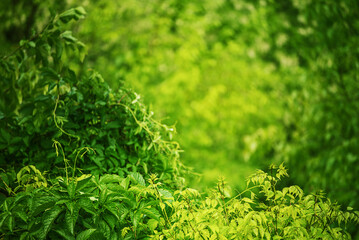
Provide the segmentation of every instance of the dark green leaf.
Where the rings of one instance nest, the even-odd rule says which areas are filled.
[[[95,229],[89,229],[85,230],[81,232],[77,235],[76,240],[86,240],[90,238],[92,234],[97,230]]]
[[[92,178],[92,176],[91,175],[87,176],[88,177],[82,179],[79,181],[77,181],[76,190],[76,191],[80,191],[81,190],[85,187],[86,187],[86,186]]]
[[[160,214],[156,209],[152,208],[144,208],[140,210],[142,211],[141,212],[149,217],[158,221],[159,221],[159,220],[161,216]]]
[[[45,239],[52,226],[52,225],[58,216],[63,210],[64,209],[56,205],[54,207],[44,212],[42,219],[43,229],[43,231],[40,235],[41,239]]]
[[[75,214],[70,214],[72,213],[68,210],[66,210],[65,217],[65,222],[67,227],[69,231],[73,236],[74,232],[74,228],[76,223],[76,218]]]

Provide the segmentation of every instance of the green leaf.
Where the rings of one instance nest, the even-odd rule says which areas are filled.
[[[86,14],[86,12],[83,7],[76,7],[78,8],[73,8],[66,11],[60,14],[59,17],[60,21],[64,22],[62,23],[67,23],[72,20],[72,19],[77,20],[84,17]]]
[[[0,216],[0,230],[3,226],[3,225],[6,221],[9,216],[9,214],[7,213],[2,213]]]
[[[73,199],[76,193],[76,186],[75,181],[71,181],[67,186],[67,191],[70,199]]]
[[[134,215],[132,219],[132,222],[135,229],[137,229],[137,227],[140,222],[142,214],[141,211],[137,211]]]
[[[78,203],[78,206],[87,212],[93,215],[94,217],[96,214],[96,210],[92,201],[88,199],[80,199]]]
[[[71,213],[68,209],[65,214],[65,222],[67,227],[69,231],[73,236],[74,232],[74,228],[76,223],[76,216],[75,214],[71,214]]]
[[[171,192],[170,192],[167,190],[163,189],[159,189],[159,191],[163,199],[164,198],[165,200],[169,200],[170,203],[172,200],[174,200],[173,196],[172,196]]]
[[[116,219],[116,217],[111,214],[104,214],[103,217],[106,222],[111,229],[112,231],[115,227],[116,223],[118,223],[118,219]]]
[[[83,231],[77,235],[76,240],[86,240],[90,238],[92,234],[97,230],[95,229],[91,229],[93,228],[89,229]]]
[[[123,126],[123,123],[119,121],[110,121],[112,122],[108,122],[105,126],[105,129],[117,129]]]
[[[61,36],[65,41],[72,43],[76,43],[78,40],[74,37],[72,36],[72,32],[70,31],[66,31],[62,33]]]
[[[29,232],[23,232],[20,236],[20,240],[30,239],[29,238]]]
[[[15,223],[15,220],[13,216],[9,216],[8,223],[8,227],[11,233],[13,232]]]
[[[34,217],[38,215],[38,214],[43,212],[47,209],[50,208],[55,205],[55,201],[54,201],[53,197],[49,197],[45,196],[47,197],[38,198],[34,199],[35,198],[32,198],[30,204],[31,204],[30,209],[33,211],[30,211],[33,218]]]
[[[56,41],[55,50],[56,48],[56,54],[55,56],[57,60],[61,59],[61,58],[63,51],[63,46],[61,41]]]
[[[0,130],[2,138],[7,142],[10,142],[11,138],[11,136],[5,129],[1,128]]]
[[[86,12],[84,8],[80,6],[78,7],[77,7],[74,9],[75,11],[78,15],[79,16],[85,16],[86,14]]]
[[[113,183],[120,183],[123,179],[123,178],[117,175],[113,174],[107,174],[103,175],[100,179],[100,183],[102,184]]]
[[[43,227],[43,231],[40,235],[41,240],[42,239],[45,239],[53,224],[57,217],[63,210],[62,208],[56,205],[54,207],[44,212],[42,219]]]
[[[119,203],[118,203],[111,202],[107,203],[104,207],[116,217],[118,221],[120,219],[119,210],[118,212],[119,208],[120,203],[119,205]]]
[[[109,239],[111,234],[111,230],[109,226],[106,222],[107,221],[101,220],[100,219],[99,225],[101,233],[103,233],[106,239]]]
[[[27,222],[28,218],[28,214],[23,211],[19,210],[20,211],[16,211],[14,214],[16,215],[25,222]]]
[[[100,205],[104,204],[107,200],[108,196],[108,191],[106,187],[100,192],[99,199],[99,203]]]
[[[79,191],[83,189],[88,183],[92,178],[92,176],[90,175],[86,175],[86,178],[84,178],[79,181],[77,181],[76,190],[77,191]]]
[[[59,75],[58,74],[54,69],[50,68],[42,68],[41,71],[41,76],[47,78],[55,80],[58,80],[59,79]]]
[[[62,227],[60,228],[55,230],[57,233],[65,239],[68,240],[73,240],[75,239],[73,235],[74,234],[71,234],[66,228],[62,228]]]
[[[143,186],[146,186],[145,181],[143,177],[140,173],[136,172],[132,172],[131,174],[130,172],[130,175],[137,185],[138,184],[139,184]]]
[[[152,208],[144,208],[140,210],[142,211],[141,212],[149,217],[158,221],[159,221],[159,220],[161,216],[160,214],[156,209]]]
[[[147,223],[147,226],[151,229],[149,230],[153,231],[157,228],[158,222],[158,221],[154,219],[150,219]]]
[[[36,46],[36,43],[32,41],[28,42],[28,45],[33,48],[37,47]]]
[[[120,185],[126,190],[127,190],[129,185],[129,181],[130,181],[128,177],[125,177],[127,178],[123,179]]]

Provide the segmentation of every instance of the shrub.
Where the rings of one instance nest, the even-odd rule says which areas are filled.
[[[0,168],[8,167],[10,162],[16,171],[25,165],[34,165],[43,172],[51,170],[49,174],[56,174],[62,172],[63,162],[66,168],[73,168],[73,177],[83,171],[100,174],[105,173],[115,173],[123,176],[133,171],[145,174],[154,173],[169,181],[175,179],[180,168],[178,159],[180,150],[178,144],[171,140],[174,128],[163,125],[153,119],[152,114],[141,102],[138,95],[129,89],[120,89],[115,92],[111,90],[98,73],[90,69],[80,77],[75,71],[76,65],[71,67],[67,63],[69,58],[78,60],[77,65],[83,59],[85,52],[85,46],[73,36],[70,31],[63,31],[64,23],[82,18],[85,13],[83,8],[76,8],[54,16],[41,32],[35,35],[29,40],[22,40],[19,47],[16,51],[0,60],[1,91],[0,108],[1,127],[0,146]]]

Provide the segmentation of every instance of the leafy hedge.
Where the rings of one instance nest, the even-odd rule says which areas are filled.
[[[280,189],[277,182],[288,173],[283,166],[271,167],[269,173],[259,171],[248,179],[246,190],[233,197],[229,188],[222,179],[213,191],[202,195],[194,189],[184,187],[181,175],[184,168],[179,161],[179,145],[171,139],[175,130],[154,120],[150,111],[142,104],[137,93],[122,88],[116,92],[112,91],[97,72],[90,69],[79,77],[80,67],[86,48],[64,27],[84,17],[85,11],[80,7],[54,15],[41,32],[35,34],[28,40],[22,40],[19,47],[12,53],[1,58],[0,63],[1,88],[0,113],[0,165],[3,170],[0,174],[0,238],[5,239],[221,239],[313,239],[334,238],[349,239],[350,235],[344,230],[348,221],[359,222],[358,212],[349,209],[344,212],[321,193],[305,195],[297,185]]]

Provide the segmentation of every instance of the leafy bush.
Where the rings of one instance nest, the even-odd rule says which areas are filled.
[[[182,190],[164,189],[155,174],[149,175],[148,184],[140,173],[132,172],[125,178],[115,174],[93,175],[83,175],[77,178],[63,178],[49,179],[50,186],[44,185],[44,180],[35,178],[31,190],[23,181],[40,174],[36,168],[29,166],[36,172],[31,174],[25,173],[30,167],[26,167],[17,174],[20,190],[11,197],[6,198],[1,205],[0,224],[1,237],[5,239],[164,239],[329,239],[350,239],[350,235],[340,226],[350,221],[359,222],[359,212],[348,211],[344,213],[337,204],[333,204],[320,193],[307,195],[297,186],[286,187],[280,190],[276,186],[281,178],[288,174],[283,166],[276,168],[272,166],[269,174],[259,171],[248,179],[247,183],[249,187],[243,192],[234,197],[230,197],[228,187],[223,180],[219,181],[216,189],[204,199],[197,190],[189,188]],[[251,197],[244,197],[247,192]]]
[[[178,174],[179,166],[179,145],[170,139],[175,130],[159,123],[152,118],[153,113],[149,112],[141,102],[137,94],[129,90],[121,89],[116,92],[112,91],[97,72],[90,70],[80,78],[66,62],[70,58],[81,60],[84,56],[85,46],[73,36],[70,31],[62,31],[63,23],[82,18],[85,13],[83,8],[76,8],[54,16],[41,32],[30,39],[21,41],[20,46],[14,53],[4,57],[0,61],[1,86],[0,117],[1,115],[0,162],[1,169],[8,166],[11,158],[11,165],[17,170],[26,165],[34,165],[42,171],[51,169],[51,175],[62,171],[64,161],[66,168],[73,168],[73,176],[82,171],[97,173],[116,173],[123,176],[130,171],[136,171],[144,174],[155,173],[170,181]]]
[[[184,187],[181,179],[183,167],[179,161],[179,145],[171,140],[174,129],[154,120],[150,111],[141,103],[138,94],[123,88],[113,93],[99,74],[92,70],[79,76],[81,61],[84,56],[85,46],[68,31],[64,30],[64,26],[85,16],[84,8],[78,7],[53,16],[44,29],[27,40],[22,40],[19,47],[12,53],[1,58],[0,65],[1,87],[0,114],[1,120],[0,165],[3,170],[0,174],[0,238],[7,239],[220,239],[280,239],[287,238],[300,239],[304,238],[313,239],[334,238],[351,239],[346,230],[346,222],[359,222],[358,212],[351,209],[343,211],[320,193],[307,195],[297,186],[278,188],[279,180],[288,174],[282,164],[277,168],[271,165],[269,173],[259,171],[248,179],[246,191],[232,197],[229,188],[222,179],[214,191],[202,197],[197,190]]]

